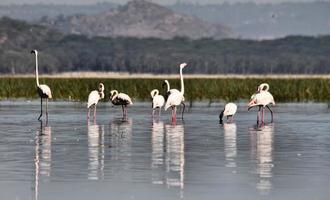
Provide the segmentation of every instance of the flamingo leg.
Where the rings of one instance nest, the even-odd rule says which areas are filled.
[[[96,103],[94,106],[94,122],[96,119]]]
[[[152,112],[152,118],[154,118],[155,109],[153,109]]]
[[[185,104],[186,103],[182,102],[183,107],[182,112],[182,120],[184,115],[185,109]]]
[[[124,105],[121,105],[122,107],[123,119],[125,116]]]
[[[265,110],[263,106],[262,108],[262,123],[264,123],[264,114]]]
[[[172,106],[172,122],[175,123],[176,121],[176,107],[174,106]]]
[[[273,122],[273,112],[267,104],[266,106],[270,112],[271,114],[271,122]]]
[[[90,106],[88,109],[87,120],[91,119],[90,118]]]
[[[46,98],[46,122],[48,125],[48,98]]]
[[[260,117],[261,112],[260,114],[261,108],[261,106],[259,106],[259,108],[257,118],[257,124],[259,124],[260,119],[261,115]]]
[[[41,100],[41,106],[40,117],[39,115],[38,119],[40,122],[40,118],[42,117],[42,97]]]
[[[161,114],[161,107],[159,107],[159,113],[158,115],[160,118]]]
[[[233,116],[229,116],[229,123],[232,123],[233,121]]]
[[[48,120],[48,98],[46,98],[46,116]]]

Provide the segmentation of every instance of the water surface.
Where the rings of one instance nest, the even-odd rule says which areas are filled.
[[[170,112],[163,112],[159,119],[151,119],[150,105],[146,103],[136,103],[128,112],[128,119],[121,119],[121,109],[104,103],[99,105],[97,120],[87,123],[85,104],[62,102],[50,102],[49,121],[37,122],[39,107],[38,101],[2,101],[0,105],[1,138],[0,143],[0,192],[3,199],[82,199],[214,199],[328,199],[330,180],[330,139],[329,130],[330,110],[326,104],[280,104],[274,108],[275,114],[274,123],[267,123],[261,126],[256,126],[256,111],[247,112],[244,104],[239,104],[239,110],[234,123],[218,125],[218,117],[222,104],[209,107],[205,104],[197,104],[186,113],[184,121],[180,120],[174,125],[170,122]]]

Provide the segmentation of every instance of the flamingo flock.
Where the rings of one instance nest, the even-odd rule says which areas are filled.
[[[162,106],[166,112],[171,107],[171,116],[172,122],[176,122],[177,118],[176,114],[178,106],[182,105],[182,110],[181,117],[183,121],[185,106],[185,99],[184,95],[185,90],[184,85],[183,69],[187,66],[187,63],[181,63],[179,66],[180,82],[181,86],[180,90],[170,88],[169,80],[164,80],[163,86],[167,87],[166,93],[162,96],[158,89],[153,89],[150,93],[152,100],[152,117],[154,117],[156,109],[158,109],[158,116],[160,118]],[[248,111],[254,107],[258,107],[257,124],[264,124],[265,122],[264,116],[266,107],[270,111],[271,117],[271,122],[273,122],[273,112],[269,105],[275,106],[274,98],[269,91],[269,84],[263,83],[257,87],[257,91],[252,95],[248,104]],[[45,84],[39,84],[38,61],[38,51],[33,49],[30,53],[35,55],[35,74],[37,90],[39,96],[41,100],[41,110],[38,119],[40,121],[43,114],[43,99],[46,99],[46,118],[48,122],[48,99],[52,99],[52,93],[50,87]],[[110,100],[113,105],[122,107],[123,118],[127,118],[127,107],[133,105],[133,103],[129,95],[124,93],[120,93],[116,90],[111,90],[110,95]],[[94,112],[93,119],[96,120],[96,108],[99,101],[105,98],[104,92],[105,88],[103,83],[99,83],[97,90],[91,91],[88,97],[87,107],[88,111],[87,116],[88,121],[90,118],[90,111],[93,106]],[[227,117],[227,123],[232,123],[234,120],[234,116],[237,111],[237,104],[230,102],[225,105],[224,109],[220,112],[219,119],[220,124],[223,124],[223,117]]]

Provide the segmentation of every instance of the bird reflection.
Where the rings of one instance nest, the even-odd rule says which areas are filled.
[[[251,143],[253,148],[252,149],[253,154],[256,156],[257,164],[257,173],[259,177],[259,180],[257,184],[257,189],[263,194],[268,194],[272,188],[271,177],[272,179],[273,157],[273,143],[274,125],[273,123],[262,126],[258,126],[254,127],[254,129],[250,131],[251,133]]]
[[[38,200],[39,190],[39,184],[40,178],[48,177],[49,179],[51,172],[51,127],[47,125],[49,124],[47,122],[45,126],[43,126],[43,121],[40,121],[40,128],[37,130],[35,138],[35,153],[34,164],[35,168],[34,181],[34,188],[33,186],[34,194],[34,198],[32,199]]]
[[[90,180],[94,180],[103,179],[104,175],[104,125],[100,126],[95,123],[91,124],[88,121],[88,162],[88,179]]]
[[[165,148],[164,139],[165,141],[164,134],[165,130],[164,129],[164,123],[161,121],[154,121],[152,125],[152,161],[151,165],[152,171],[152,183],[155,184],[163,184],[163,178],[162,173],[164,165],[164,151],[165,153],[164,146]]]
[[[118,160],[119,156],[131,156],[131,151],[132,127],[132,123],[133,125],[132,119],[122,118],[117,118],[119,119],[114,119],[110,124],[110,143],[112,147],[117,147],[112,150],[112,159]],[[121,153],[123,152],[124,154]]]
[[[236,162],[235,160],[237,156],[237,152],[236,133],[237,127],[235,123],[225,123],[224,125],[223,123],[224,133],[224,141],[225,155],[227,163],[226,162],[226,167],[233,168],[237,167],[236,166]]]
[[[157,178],[154,174],[153,184],[166,184],[167,187],[179,187],[181,192],[181,197],[183,197],[184,181],[184,168],[185,164],[184,147],[184,129],[183,125],[165,125],[165,129],[163,122],[154,122],[152,129],[152,165],[153,171],[159,172]],[[165,170],[165,175],[164,173],[162,170]]]

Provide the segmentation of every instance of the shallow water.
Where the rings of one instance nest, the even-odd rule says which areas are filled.
[[[197,104],[185,114],[185,121],[178,120],[176,125],[171,125],[169,112],[163,112],[160,119],[152,120],[150,114],[150,105],[146,103],[138,103],[128,110],[128,120],[121,120],[121,109],[107,104],[99,104],[96,122],[87,123],[85,104],[62,102],[50,102],[49,123],[37,121],[39,106],[38,101],[16,101],[12,102],[4,101],[0,103],[1,124],[0,157],[0,191],[2,199],[100,199],[244,199],[328,199],[330,180],[330,137],[329,130],[330,110],[326,104],[279,104],[275,109],[275,123],[267,123],[263,126],[256,126],[256,111],[247,112],[243,104],[239,105],[239,110],[234,123],[218,125],[218,115],[223,104],[209,107],[205,104]]]

